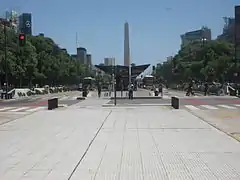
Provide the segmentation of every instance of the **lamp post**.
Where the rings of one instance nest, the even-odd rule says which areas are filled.
[[[6,93],[5,97],[7,100],[8,85],[8,68],[7,64],[8,66],[7,55],[7,27],[6,29],[7,24],[7,20],[5,20],[3,21],[4,29],[4,51],[5,67],[5,77]]]
[[[117,101],[116,102],[117,97],[116,84],[116,73],[117,75],[116,62],[114,58],[113,62],[114,60],[114,87],[113,85],[114,89],[114,104],[116,107]]]
[[[203,55],[203,59],[204,63],[203,61],[203,67],[205,68],[207,64],[206,55],[205,51]],[[207,40],[207,39],[203,37],[201,40],[202,42],[202,46],[204,49],[205,45],[205,44]],[[207,80],[205,76],[205,82]]]

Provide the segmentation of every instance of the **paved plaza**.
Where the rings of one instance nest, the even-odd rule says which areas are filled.
[[[240,179],[240,143],[236,140],[193,115],[185,110],[178,110],[166,109],[159,107],[141,107],[103,108],[99,105],[107,100],[99,100],[89,99],[84,102],[72,106],[51,111],[40,111],[32,114],[4,124],[0,126],[0,180],[28,180],[77,180],[81,179],[86,180],[150,180],[171,179],[175,180],[200,179]]]

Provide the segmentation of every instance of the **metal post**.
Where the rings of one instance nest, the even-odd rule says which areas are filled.
[[[7,99],[8,85],[8,68],[7,64],[8,66],[7,59],[7,36],[6,25],[6,21],[4,21],[4,44],[5,58],[5,76],[6,90],[6,97]]]
[[[116,67],[115,58],[114,60],[114,104],[116,107],[117,101],[116,102],[117,97],[116,84],[116,73],[117,73],[116,69],[117,71]]]
[[[129,85],[131,85],[131,64],[129,62]]]
[[[239,57],[238,58],[239,51],[238,53],[240,44],[239,42],[240,42],[239,36],[240,38],[239,33],[239,20],[240,20],[239,16],[239,12],[240,8],[239,6],[235,6],[235,22],[234,37],[234,63],[236,68],[234,74],[234,82],[237,83],[239,78],[238,75],[239,77],[239,73],[238,66],[237,68],[239,61],[238,63]]]

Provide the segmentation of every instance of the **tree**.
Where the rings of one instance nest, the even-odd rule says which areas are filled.
[[[27,36],[26,45],[23,47],[19,47],[17,40],[18,38],[16,33],[12,30],[8,28],[6,33],[7,37],[7,63],[5,63],[5,57],[4,53],[5,45],[4,33],[3,28],[0,27],[0,86],[5,82],[6,69],[8,72],[8,77],[9,83],[17,87],[27,86],[32,87],[33,84],[46,85],[74,84],[78,84],[85,75],[92,75],[85,66],[72,59],[68,53],[60,48],[51,38],[40,36]]]
[[[160,67],[156,68],[156,73],[157,77],[162,77],[168,81],[174,83],[182,81],[187,81],[191,78],[201,81],[217,81],[221,82],[226,81],[231,81],[233,77],[234,72],[238,70],[239,72],[239,67],[236,67],[233,60],[234,54],[234,49],[233,45],[229,43],[216,40],[201,42],[193,42],[186,46],[181,48],[178,52],[173,58],[173,59],[163,63]]]

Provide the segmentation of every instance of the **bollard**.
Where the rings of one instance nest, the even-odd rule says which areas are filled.
[[[48,110],[52,110],[53,109],[58,108],[58,98],[51,98],[53,99],[49,99],[48,102]]]
[[[88,95],[87,91],[83,91],[82,94],[83,97],[87,97],[87,93]]]
[[[175,109],[179,109],[179,98],[175,96],[173,97],[171,97],[171,106]]]

